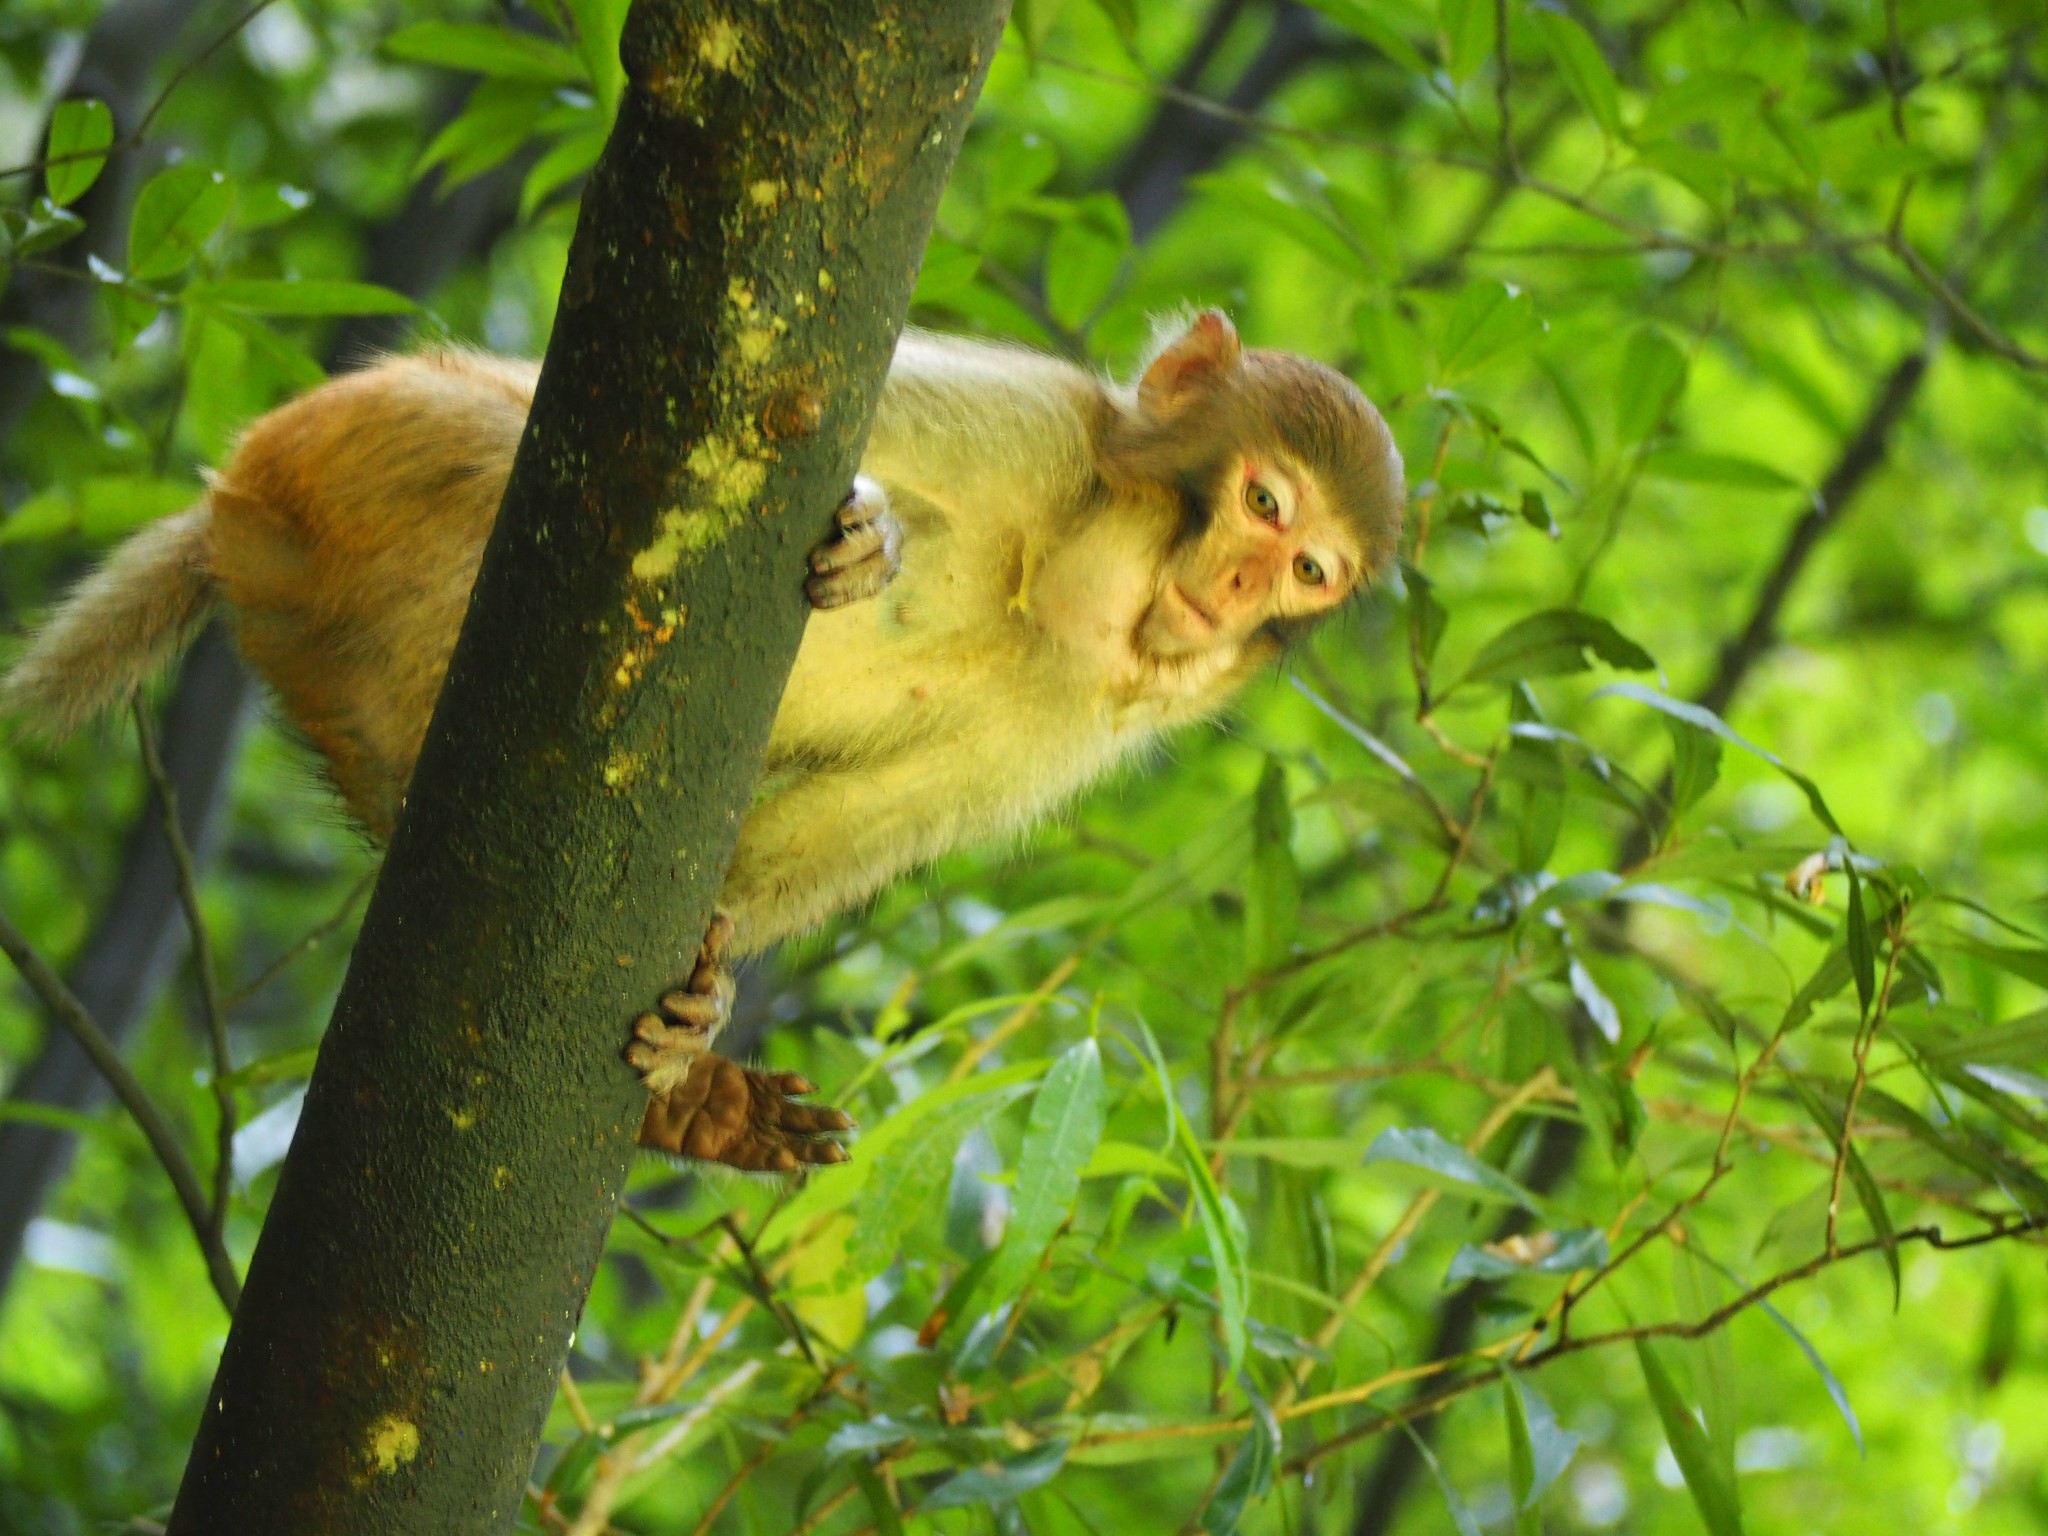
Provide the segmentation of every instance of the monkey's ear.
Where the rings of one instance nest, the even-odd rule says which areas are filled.
[[[1153,417],[1170,416],[1237,366],[1242,350],[1239,336],[1231,321],[1220,310],[1210,309],[1198,313],[1186,327],[1149,361],[1138,383],[1138,402],[1143,413]]]

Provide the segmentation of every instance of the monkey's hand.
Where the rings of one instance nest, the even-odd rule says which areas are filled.
[[[809,560],[812,575],[806,581],[806,590],[814,609],[830,609],[875,596],[899,574],[904,534],[881,484],[865,476],[856,476],[853,489],[838,509],[836,531],[812,551]]]
[[[708,931],[688,984],[661,997],[657,1011],[639,1016],[624,1056],[641,1073],[652,1095],[639,1135],[640,1146],[752,1171],[790,1171],[801,1165],[844,1162],[847,1154],[838,1143],[825,1138],[852,1128],[849,1119],[837,1110],[794,1102],[795,1097],[813,1092],[814,1086],[798,1074],[761,1072],[711,1053],[710,1046],[729,1015],[735,987],[722,955],[734,932],[731,917],[720,911]]]

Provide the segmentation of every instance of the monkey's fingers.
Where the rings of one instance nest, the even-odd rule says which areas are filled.
[[[871,597],[883,590],[901,570],[903,528],[889,507],[886,495],[876,483],[860,476],[854,493],[839,508],[837,532],[812,550],[806,590],[814,607],[828,609]]]

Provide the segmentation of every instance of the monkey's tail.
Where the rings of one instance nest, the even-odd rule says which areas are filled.
[[[34,633],[29,646],[0,681],[0,716],[21,716],[51,736],[63,736],[129,695],[188,645],[213,608],[217,592],[207,556],[210,503],[204,501],[188,511],[161,519],[129,538],[67,597]]]

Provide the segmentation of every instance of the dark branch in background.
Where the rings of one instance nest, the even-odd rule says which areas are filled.
[[[156,817],[145,809],[130,833],[113,894],[68,972],[68,982],[117,1050],[147,1015],[183,957],[176,865]],[[179,822],[198,871],[206,870],[219,844],[227,787],[254,689],[222,630],[210,628],[189,654],[158,728],[164,762],[179,805]],[[444,195],[433,185],[417,186],[399,212],[369,235],[367,278],[423,301],[461,264],[486,252],[512,223],[524,158]],[[69,1167],[72,1136],[54,1126],[19,1120],[0,1123],[0,1294],[18,1259],[26,1229]],[[52,1033],[14,1086],[14,1101],[73,1111],[89,1108],[99,1095],[99,1075],[70,1036]],[[91,63],[102,47],[114,61],[129,61],[143,43],[159,49],[174,10],[189,10],[194,0],[133,0],[105,17],[87,48],[77,90],[105,97],[107,86],[87,83],[114,77]],[[84,339],[90,319],[90,285],[52,282],[35,288],[35,304],[9,323],[33,323],[71,343]],[[345,368],[403,341],[407,321],[401,316],[363,316],[343,321],[326,351],[329,369]],[[125,210],[139,177],[124,173],[129,156],[116,156],[89,196],[117,183],[125,187],[121,204],[105,203],[93,224],[95,242],[118,250],[125,239]],[[11,404],[17,415],[43,386],[40,364],[24,353],[0,352],[0,432]],[[436,117],[452,116],[460,103],[451,97]],[[13,291],[1,310],[29,302]],[[143,88],[139,72],[128,88],[132,96]],[[31,274],[17,274],[17,291]]]
[[[1924,347],[1905,356],[1892,368],[1864,420],[1824,480],[1808,509],[1793,523],[1782,550],[1760,586],[1751,613],[1739,634],[1720,653],[1714,675],[1696,697],[1698,703],[1717,714],[1723,713],[1762,656],[1775,644],[1782,608],[1822,537],[1838,524],[1853,496],[1883,461],[1891,435],[1918,391],[1931,357]]]
[[[1244,124],[1193,108],[1185,101],[1168,95],[1134,143],[1111,184],[1127,209],[1134,240],[1142,242],[1164,225],[1186,197],[1188,180],[1211,169],[1249,134]],[[1253,112],[1266,103],[1306,65],[1340,57],[1348,46],[1329,32],[1318,15],[1298,0],[1279,0],[1263,45],[1223,99],[1236,112]],[[1179,92],[1193,90],[1246,8],[1243,0],[1221,0],[1174,77],[1173,86]]]
[[[1918,350],[1897,363],[1866,416],[1823,481],[1813,506],[1794,523],[1782,553],[1766,574],[1748,623],[1723,651],[1714,676],[1694,700],[1722,714],[1774,642],[1781,609],[1821,537],[1839,522],[1853,497],[1883,460],[1890,436],[1913,399],[1930,357]],[[1350,1536],[1385,1536],[1396,1528],[1403,1505],[1423,1469],[1420,1447],[1435,1437],[1437,1420],[1425,1410],[1438,1393],[1418,1397],[1410,1407],[1423,1412],[1410,1420],[1410,1435],[1389,1437],[1376,1462],[1361,1479]],[[1524,1182],[1539,1195],[1550,1195],[1568,1176],[1586,1139],[1582,1125],[1570,1120],[1546,1116],[1539,1125]],[[1421,1359],[1450,1360],[1471,1350],[1487,1286],[1473,1285],[1452,1296],[1439,1311],[1434,1333]],[[1640,862],[1649,850],[1656,829],[1637,822],[1623,839],[1613,867],[1624,870]],[[1498,1242],[1525,1229],[1525,1215],[1515,1210],[1502,1219],[1488,1240]],[[1668,775],[1652,802],[1652,814],[1670,798]]]

